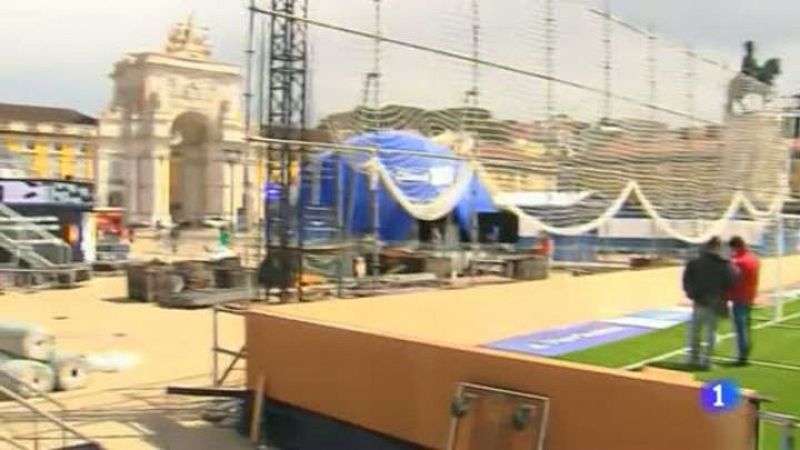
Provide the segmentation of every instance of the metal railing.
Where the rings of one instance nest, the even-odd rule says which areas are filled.
[[[238,363],[245,360],[247,356],[246,348],[243,344],[239,349],[235,350],[223,347],[219,341],[219,314],[227,314],[233,316],[243,317],[248,309],[248,303],[237,302],[228,304],[215,305],[212,310],[212,385],[215,387],[221,387],[235,368]],[[220,355],[232,358],[220,375]]]
[[[57,265],[40,254],[30,245],[25,244],[10,238],[0,232],[0,247],[4,248],[15,257],[28,263],[34,268],[49,268]]]
[[[32,223],[31,226],[25,230],[31,233],[41,240],[46,240],[55,245],[70,248],[68,244],[51,233],[43,229]],[[31,218],[26,217],[21,215],[11,208],[1,203],[0,204],[0,217],[4,217],[13,219],[19,222],[32,222]]]
[[[54,415],[35,405],[29,400],[18,394],[15,390],[8,387],[0,381],[0,393],[4,396],[33,414],[33,434],[29,436],[10,435],[5,439],[18,448],[26,448],[16,441],[24,440],[32,441],[34,450],[39,450],[40,440],[45,440],[40,435],[40,422],[54,426],[60,433],[61,446],[66,448],[68,444],[97,444],[92,439]],[[57,406],[62,414],[66,412],[66,408],[62,404],[46,394],[38,392],[35,396]],[[37,391],[22,381],[1,372],[4,379],[27,388],[33,392]],[[46,440],[53,441],[52,437]]]
[[[769,424],[778,426],[780,430],[780,448],[776,449],[758,448],[758,450],[796,450],[796,445],[795,432],[800,426],[800,418],[793,416],[780,413],[770,412],[759,412],[758,419],[760,424]]]
[[[52,222],[54,217],[24,217],[11,208],[0,202],[0,247],[4,248],[12,255],[28,263],[34,268],[48,268],[71,263],[71,247],[65,242],[57,237],[48,230],[53,226],[45,223],[44,227],[40,222]],[[53,252],[48,259],[47,253],[37,250],[36,245],[53,246]]]

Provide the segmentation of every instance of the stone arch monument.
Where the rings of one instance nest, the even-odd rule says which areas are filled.
[[[244,130],[241,118],[241,75],[238,67],[213,61],[205,30],[198,28],[191,18],[177,24],[169,31],[163,51],[126,54],[115,66],[111,76],[114,86],[113,98],[100,120],[100,156],[98,160],[97,198],[104,202],[113,197],[121,197],[130,222],[147,224],[196,223],[208,218],[234,219],[239,210],[253,211],[250,199],[258,199],[258,187],[252,184],[251,157],[244,141]]]

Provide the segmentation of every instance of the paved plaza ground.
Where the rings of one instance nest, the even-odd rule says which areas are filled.
[[[79,288],[71,290],[57,290],[27,294],[7,293],[0,297],[0,317],[38,324],[55,334],[59,348],[82,353],[109,352],[127,352],[142,358],[138,365],[120,373],[93,373],[89,388],[71,392],[53,394],[70,409],[66,422],[101,442],[109,450],[158,449],[240,449],[251,448],[248,442],[231,430],[218,428],[201,420],[201,415],[208,405],[208,401],[165,395],[165,387],[172,384],[188,386],[209,386],[210,382],[212,331],[210,310],[187,311],[163,309],[150,304],[132,303],[125,300],[125,279],[121,277],[95,279]],[[10,404],[0,404],[0,415],[12,432],[19,434],[30,433],[33,429],[26,412]],[[220,334],[222,343],[234,347],[242,343],[243,323],[234,317],[221,320]],[[56,412],[44,403],[36,401],[50,411]]]

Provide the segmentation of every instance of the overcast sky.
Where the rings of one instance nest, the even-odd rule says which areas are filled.
[[[197,21],[209,27],[215,58],[232,63],[242,63],[246,20],[245,0],[0,0],[0,101],[71,107],[97,116],[110,99],[111,86],[107,76],[113,65],[125,52],[159,50],[168,27],[194,10]],[[800,88],[800,41],[796,40],[800,3],[795,0],[611,0],[613,13],[644,28],[649,25],[676,43],[685,42],[738,68],[742,42],[750,38],[759,43],[760,60],[779,55],[784,61],[783,89]],[[383,97],[391,101],[430,103],[423,106],[449,106],[469,86],[470,72],[469,66],[396,49],[385,49],[382,61],[386,75]],[[359,102],[362,76],[370,68],[370,42],[318,30],[314,35],[314,110],[319,114],[351,107]],[[541,6],[530,0],[483,0],[484,29],[483,57],[533,70],[542,70]],[[469,0],[385,0],[386,34],[459,51],[469,51]],[[569,5],[562,5],[559,48],[563,50],[557,57],[558,75],[601,87],[601,43],[585,36],[599,36],[600,28],[589,31],[580,23],[569,21]],[[509,109],[509,115],[543,107],[543,90],[533,83],[523,83],[507,74],[482,72],[482,90],[487,93],[486,102],[495,109]],[[373,28],[371,0],[311,0],[311,15],[360,28]],[[614,56],[621,71],[614,90],[637,89],[637,96],[645,96],[643,47],[620,45]],[[673,53],[674,67],[662,76],[673,80],[659,89],[661,99],[676,97],[683,65]],[[557,91],[560,106],[567,110],[585,107],[584,97]],[[697,95],[701,104],[704,95],[719,96],[718,84],[709,83]],[[675,99],[677,109],[684,107]]]

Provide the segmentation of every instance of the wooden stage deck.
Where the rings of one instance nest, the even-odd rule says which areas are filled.
[[[675,306],[686,303],[681,288],[681,266],[633,271],[624,271],[577,277],[559,273],[547,280],[482,286],[468,289],[436,290],[371,298],[295,304],[267,308],[272,314],[416,338],[429,341],[465,345],[479,345],[520,334],[590,321],[614,318],[631,313]],[[764,291],[774,289],[779,283],[784,286],[800,283],[800,256],[784,257],[779,266],[773,258],[762,261],[761,287]]]
[[[730,414],[712,416],[701,409],[699,399],[700,383],[686,377],[650,371],[632,373],[479,348],[481,344],[538,330],[680,304],[680,267],[611,273],[585,277],[560,277],[543,281],[471,288],[461,290],[420,292],[408,295],[290,305],[254,310],[247,315],[248,387],[255,391],[261,387],[268,398],[429,449],[445,449],[451,417],[450,406],[459,383],[473,383],[547,397],[551,403],[546,450],[743,450],[753,448],[755,409],[746,403]],[[779,276],[784,285],[800,282],[800,257],[788,257],[779,266],[768,260],[763,262],[762,284],[765,289],[775,288]]]

